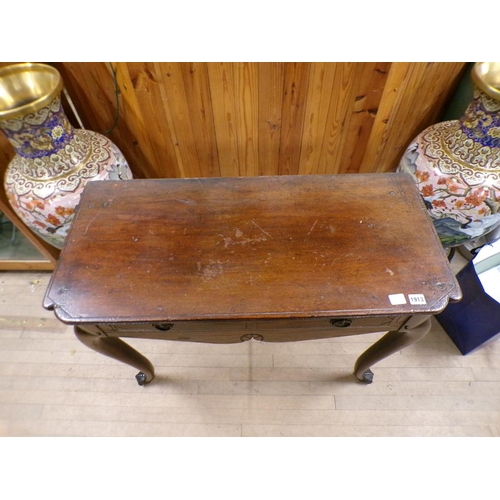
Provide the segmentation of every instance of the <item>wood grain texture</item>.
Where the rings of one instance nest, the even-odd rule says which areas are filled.
[[[310,174],[319,172],[319,164],[321,153],[321,144],[323,144],[326,131],[331,97],[333,91],[335,72],[339,65],[328,63],[319,63],[311,65],[310,78],[305,112],[304,127],[300,155],[300,174]]]
[[[291,174],[386,172],[395,168],[404,149],[418,132],[435,122],[453,91],[467,63],[403,63],[377,62],[363,63],[299,62],[251,63],[239,62],[127,63],[115,63],[120,89],[121,118],[110,136],[126,156],[137,178],[240,176]],[[107,63],[66,63],[57,63],[67,87],[87,127],[97,131],[105,130],[113,122],[115,105],[112,75]]]
[[[284,82],[282,112],[282,126],[280,150],[280,155],[277,174],[284,175],[298,174],[299,170],[300,151],[304,125],[305,108],[309,78],[310,63],[285,63],[284,74]]]
[[[234,82],[235,78],[234,74],[235,66],[229,63],[213,63],[208,65],[208,71],[210,88],[212,96],[213,110],[213,117],[215,129],[217,146],[220,164],[220,170],[222,176],[240,175],[240,167],[238,161],[238,147],[236,125],[237,121],[236,116],[236,104],[234,96]]]
[[[464,69],[465,65],[461,63],[393,63],[391,67],[375,121],[370,135],[359,171],[364,172],[379,172],[390,171],[396,167],[405,149],[414,137],[428,126],[436,121],[449,95],[443,88],[454,88],[455,84],[451,84]]]
[[[258,92],[259,104],[259,118],[258,122],[259,130],[259,175],[274,175],[276,172],[276,167],[279,163],[281,138],[282,109],[284,74],[284,63],[261,63],[259,66],[259,87]]]
[[[134,166],[134,176],[139,177],[155,177],[160,176],[165,164],[171,166],[169,170],[173,176],[183,176],[183,161],[177,143],[176,135],[169,110],[165,103],[163,87],[164,81],[157,76],[155,66],[150,63],[132,63],[128,65],[117,65],[118,82],[123,98],[121,119],[117,127],[110,137],[122,150],[121,139],[127,136],[134,146],[131,157],[126,156],[130,164]]]
[[[181,63],[181,68],[183,76],[185,89],[193,131],[200,169],[204,176],[212,177],[221,176],[213,117],[212,96],[210,90],[208,75],[208,68],[206,63]]]
[[[275,176],[271,177],[108,181],[88,184],[56,272],[47,293],[46,307],[55,307],[59,318],[69,323],[135,323],[265,319],[286,320],[293,318],[322,320],[302,327],[330,328],[329,319],[354,316],[351,328],[366,326],[389,330],[392,323],[374,323],[372,317],[435,313],[443,309],[450,298],[459,298],[460,292],[414,184],[409,176],[395,173],[382,175]],[[392,294],[424,294],[423,304],[393,303]],[[277,340],[279,332],[267,332],[263,337]],[[278,323],[272,325],[290,331],[290,325]]]
[[[346,139],[346,133],[349,128],[350,121],[352,116],[352,107],[356,101],[357,89],[360,73],[364,69],[361,65],[354,63],[345,63],[337,65],[334,82],[334,90],[331,96],[328,116],[327,127],[321,149],[321,155],[317,167],[319,173],[338,173],[342,168],[344,160],[342,153]]]
[[[48,270],[52,271],[55,267],[55,263],[48,260],[39,259],[41,260],[0,260],[0,271],[8,271],[13,270],[18,271],[37,270],[41,270],[45,271]]]
[[[339,173],[355,173],[359,171],[364,154],[366,145],[371,133],[376,118],[387,80],[388,73],[392,63],[382,63],[367,63],[363,65],[362,72],[359,76],[357,91],[350,111],[351,115],[349,123],[346,130],[346,137],[341,155],[342,160],[338,170]]]

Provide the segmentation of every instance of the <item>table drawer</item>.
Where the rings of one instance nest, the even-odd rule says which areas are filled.
[[[392,317],[369,317],[318,318],[240,320],[188,321],[149,323],[144,322],[134,323],[100,323],[86,329],[92,333],[103,334],[108,336],[149,338],[214,343],[232,343],[254,339],[266,341],[289,341],[306,340],[359,334],[380,331],[396,330],[406,321],[406,317],[390,316]]]

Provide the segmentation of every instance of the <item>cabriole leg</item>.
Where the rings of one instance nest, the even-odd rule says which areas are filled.
[[[102,354],[132,366],[140,371],[136,376],[137,382],[142,386],[152,381],[155,375],[153,366],[149,360],[129,345],[117,337],[105,337],[93,335],[86,332],[78,327],[74,327],[74,331],[77,338],[88,347]]]
[[[397,331],[393,331],[389,332],[363,353],[356,362],[354,369],[354,373],[357,379],[370,384],[373,380],[373,373],[370,368],[378,362],[396,352],[416,342],[425,336],[429,332],[431,325],[431,316],[414,316],[401,328]]]

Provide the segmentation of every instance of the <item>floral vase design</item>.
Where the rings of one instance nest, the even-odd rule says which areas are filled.
[[[48,65],[27,63],[8,66],[0,70],[0,127],[6,135],[16,152],[7,169],[4,182],[7,197],[15,212],[28,227],[45,241],[57,248],[62,248],[84,188],[88,181],[132,179],[132,173],[123,155],[111,141],[102,135],[92,131],[73,128],[67,118],[61,104],[62,78],[56,69]]]
[[[474,83],[474,96],[460,120],[447,121],[433,125],[422,132],[407,149],[396,171],[410,173],[416,182],[443,246],[448,247],[459,246],[482,237],[500,225],[500,63],[476,63],[472,70],[472,79]]]

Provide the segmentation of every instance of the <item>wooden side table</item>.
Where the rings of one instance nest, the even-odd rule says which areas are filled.
[[[253,339],[275,342],[316,339],[381,331],[389,332],[357,359],[354,372],[359,381],[372,382],[371,365],[425,336],[430,327],[430,316],[444,309],[449,300],[460,300],[461,292],[416,187],[407,174],[329,175],[111,181],[91,182],[86,189],[61,256],[46,293],[43,306],[54,311],[59,320],[75,326],[76,336],[90,348],[140,369],[137,379],[141,386],[154,378],[154,366],[119,337],[132,337],[215,343],[234,343]]]

